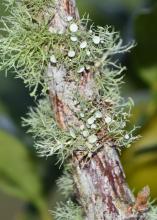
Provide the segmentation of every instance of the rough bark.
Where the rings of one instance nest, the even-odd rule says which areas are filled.
[[[87,152],[79,150],[75,151],[71,160],[73,165],[73,175],[75,186],[77,190],[77,200],[83,208],[86,220],[129,220],[145,219],[145,212],[147,209],[147,198],[149,194],[148,188],[144,188],[138,195],[137,199],[135,199],[127,184],[126,184],[124,172],[121,165],[116,148],[113,143],[112,139],[108,138],[103,130],[100,138],[104,141],[99,150],[88,157]],[[68,75],[63,63],[63,66],[58,67],[49,63],[47,75],[49,79],[49,87],[50,99],[53,109],[55,112],[56,120],[60,128],[66,130],[71,126],[80,126],[80,122],[74,113],[80,111],[73,103],[74,98],[73,91],[76,91],[87,99],[94,101],[95,95],[97,92],[93,79],[94,75],[90,70],[85,70],[78,86],[75,81],[68,81]],[[56,8],[55,15],[50,23],[51,31],[59,31],[64,32],[67,27],[67,23],[66,20],[67,16],[71,16],[76,19],[79,19],[79,15],[74,0],[56,0]]]
[[[125,175],[123,170],[117,153],[113,146],[108,143],[101,148],[98,152],[94,153],[88,162],[82,157],[81,152],[77,152],[73,158],[74,164],[74,168],[75,172],[73,173],[75,184],[77,188],[78,196],[79,200],[85,211],[86,215],[86,220],[138,220],[142,220],[146,219],[145,215],[145,211],[147,211],[147,199],[149,194],[149,190],[146,186],[139,194],[136,201],[125,180]],[[137,199],[139,202],[137,205]],[[143,199],[142,201],[141,196]]]

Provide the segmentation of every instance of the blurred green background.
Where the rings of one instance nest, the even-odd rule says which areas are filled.
[[[110,25],[114,26],[116,30],[120,32],[125,44],[131,41],[135,40],[136,46],[130,53],[120,55],[118,58],[122,64],[127,66],[127,70],[125,73],[125,83],[122,87],[122,95],[126,97],[130,96],[134,99],[135,103],[132,113],[131,123],[140,126],[137,133],[142,136],[133,146],[122,153],[122,160],[130,187],[136,192],[144,186],[149,185],[151,189],[151,198],[157,198],[157,102],[157,1],[149,0],[78,0],[78,5],[82,15],[89,14],[91,19],[98,25]],[[31,137],[27,135],[25,130],[21,126],[21,117],[25,116],[29,106],[34,105],[33,100],[29,97],[29,93],[22,81],[15,79],[11,72],[6,79],[5,73],[1,73],[0,76],[0,219],[5,220],[52,220],[52,216],[50,216],[48,210],[53,209],[57,201],[63,199],[56,188],[55,181],[62,172],[56,163],[56,158],[52,157],[47,159],[43,158],[38,158],[33,147],[33,141]],[[6,15],[3,5],[3,0],[0,0],[0,16]]]

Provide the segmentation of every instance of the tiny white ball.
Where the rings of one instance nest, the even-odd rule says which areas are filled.
[[[80,113],[80,115],[83,119],[84,116],[84,113]]]
[[[86,53],[89,57],[90,55],[91,54],[89,50],[87,50]]]
[[[94,36],[92,40],[93,40],[94,44],[99,44],[101,40],[99,36]]]
[[[95,117],[98,118],[102,118],[102,113],[100,111],[96,111],[98,112],[95,112]]]
[[[57,63],[56,57],[53,55],[50,57],[50,62],[55,64],[56,63]]]
[[[77,32],[78,30],[78,25],[76,23],[72,23],[70,26],[70,31],[73,32]]]
[[[87,43],[88,42],[84,41],[80,44],[80,48],[83,49],[87,47]]]
[[[88,130],[86,130],[82,132],[82,134],[84,137],[88,137],[89,135],[89,134]]]
[[[94,123],[95,119],[95,117],[91,116],[93,117],[90,117],[87,121],[88,124],[91,125]]]
[[[75,55],[76,54],[75,51],[70,50],[68,53],[68,56],[71,58],[73,58]]]
[[[91,127],[91,129],[96,129],[97,125],[96,127],[96,124],[92,124]]]
[[[112,120],[111,117],[107,116],[105,117],[105,121],[108,125]]]
[[[94,135],[92,135],[88,137],[88,142],[91,144],[95,143],[97,140],[98,139],[96,135],[92,134]]]
[[[67,16],[67,20],[68,22],[72,21],[73,17],[71,16]]]
[[[126,134],[125,137],[126,141],[127,140],[130,138],[128,134]]]
[[[81,73],[85,71],[85,67],[81,67],[78,71],[78,73]]]
[[[71,41],[76,42],[78,41],[78,38],[74,36],[71,36],[70,40],[71,38]]]
[[[92,158],[92,153],[90,151],[88,154],[89,159],[91,156]],[[97,183],[97,182],[96,181],[96,183]]]

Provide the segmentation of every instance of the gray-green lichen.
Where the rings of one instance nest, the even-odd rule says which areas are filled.
[[[98,133],[105,132],[104,134],[113,140],[113,144],[118,147],[128,146],[136,139],[131,132],[135,129],[126,132],[126,127],[129,118],[132,101],[126,101],[121,97],[119,88],[123,80],[122,73],[124,68],[112,61],[112,56],[115,54],[125,52],[133,46],[123,46],[119,34],[109,27],[95,27],[89,24],[88,19],[84,19],[77,21],[70,17],[66,17],[68,26],[64,34],[59,32],[55,32],[50,29],[48,23],[53,18],[54,5],[54,1],[50,0],[30,1],[27,0],[14,3],[11,7],[11,15],[1,20],[3,27],[3,35],[0,40],[0,53],[1,57],[0,68],[7,71],[11,70],[16,72],[16,77],[23,79],[27,87],[32,88],[31,95],[36,97],[36,92],[39,85],[43,87],[42,94],[47,96],[48,84],[49,80],[46,74],[49,61],[59,69],[64,63],[64,67],[68,73],[68,79],[73,81],[77,84],[79,84],[82,74],[86,70],[95,73],[94,80],[98,93],[94,94],[96,102],[86,101],[76,90],[75,99],[71,101],[78,106],[79,111],[75,112],[81,124],[80,127],[71,127],[68,132],[61,131],[56,124],[48,98],[40,100],[36,108],[30,110],[26,119],[23,120],[23,125],[29,126],[28,132],[32,133],[35,139],[35,146],[41,156],[49,156],[55,154],[59,155],[59,160],[62,161],[69,156],[72,155],[74,150],[84,150],[89,154],[95,151],[103,145],[99,140]],[[89,83],[84,91],[87,97],[93,97],[92,91],[88,89]],[[50,8],[52,13],[48,13]]]
[[[112,140],[112,144],[119,148],[130,145],[136,138],[133,135],[134,128],[128,132],[126,128],[128,123],[132,104],[131,98],[127,101],[122,98],[120,92],[120,86],[123,82],[122,72],[126,69],[115,63],[112,58],[114,54],[122,53],[128,51],[133,45],[123,46],[122,40],[120,39],[119,34],[110,27],[95,27],[89,24],[88,19],[82,19],[78,21],[69,16],[67,18],[68,27],[64,33],[58,32],[49,27],[49,23],[53,17],[55,9],[54,4],[54,0],[25,0],[21,1],[5,0],[4,2],[10,13],[10,15],[1,19],[2,29],[3,34],[0,38],[0,70],[13,71],[16,73],[16,77],[23,79],[24,83],[31,89],[31,95],[36,97],[38,86],[42,87],[42,94],[45,98],[40,99],[35,108],[31,108],[25,119],[23,119],[23,125],[28,127],[28,132],[32,134],[35,140],[35,147],[41,156],[50,156],[57,153],[60,162],[62,162],[70,156],[77,150],[85,151],[90,157],[90,154],[100,148],[105,141]],[[71,101],[79,108],[75,113],[80,123],[80,127],[72,127],[67,131],[62,131],[57,124],[48,98],[46,98],[48,89],[49,78],[46,75],[49,63],[56,66],[58,69],[64,65],[65,70],[69,73],[68,77],[69,81],[73,81],[78,85],[84,71],[90,71],[94,74],[94,84],[96,85],[98,93],[95,94],[95,102],[85,100],[83,97],[76,92],[75,99]],[[76,206],[71,200],[64,204],[59,205],[54,213],[57,220],[82,220],[80,207]],[[66,197],[72,192],[73,182],[69,177],[69,173],[65,172],[63,177],[58,180],[57,184],[65,197]],[[157,215],[156,208],[152,207],[148,215],[148,219],[155,220]],[[93,96],[87,88],[85,91],[87,97]],[[109,137],[101,143],[100,138],[101,135]]]
[[[34,87],[34,91],[30,94],[35,95],[36,88],[41,84],[45,89],[45,83],[43,78],[43,74],[45,71],[45,67],[48,63],[49,55],[50,48],[57,36],[54,35],[54,38],[47,28],[47,23],[49,19],[53,16],[53,10],[51,10],[51,14],[47,14],[48,18],[43,18],[42,13],[42,8],[46,6],[45,2],[49,3],[46,7],[53,9],[54,5],[52,0],[46,1],[41,0],[39,1],[35,0],[29,1],[17,1],[6,0],[6,8],[9,4],[11,6],[8,8],[10,15],[6,17],[2,17],[1,22],[2,28],[1,30],[3,34],[0,39],[0,54],[1,58],[0,65],[0,70],[4,70],[7,72],[11,71],[15,71],[17,78],[22,78],[25,84],[30,88]]]
[[[79,21],[69,21],[69,27],[64,34],[60,33],[52,33],[48,26],[48,22],[53,18],[54,4],[53,0],[38,1],[34,0],[32,1],[26,0],[24,1],[19,1],[13,4],[10,8],[10,16],[2,18],[1,22],[3,26],[2,30],[4,34],[0,39],[0,57],[1,55],[0,69],[8,71],[11,70],[16,72],[16,77],[22,78],[27,86],[34,89],[31,95],[35,95],[38,86],[42,85],[44,93],[47,89],[45,75],[46,68],[49,61],[56,61],[58,66],[62,64],[64,59],[65,66],[68,71],[79,73],[82,69],[92,67],[93,71],[102,64],[108,64],[108,57],[116,53],[123,52],[129,49],[125,46],[122,46],[122,42],[119,38],[119,34],[115,32],[109,27],[104,28],[100,27],[95,28],[91,25],[87,32],[88,19],[83,19]],[[12,0],[6,0],[6,5],[11,4]],[[73,31],[72,27],[78,28],[78,30],[74,32]],[[74,77],[78,77],[76,73]]]
[[[50,156],[54,154],[58,154],[58,158],[63,162],[69,155],[72,155],[73,151],[79,149],[80,145],[84,146],[85,142],[85,141],[82,137],[78,132],[76,129],[75,131],[71,128],[70,132],[66,132],[59,129],[51,109],[50,103],[48,99],[44,99],[39,101],[37,108],[33,109],[31,108],[28,114],[28,118],[23,119],[23,124],[24,126],[28,126],[28,132],[33,134],[33,136],[35,139],[35,147],[38,151],[41,156]]]
[[[70,196],[74,194],[74,182],[72,178],[72,176],[70,172],[70,171],[65,169],[63,175],[58,179],[56,183],[57,183],[58,188],[63,197],[67,199]]]
[[[83,220],[82,216],[82,212],[81,207],[78,207],[80,206],[74,204],[71,200],[68,200],[66,203],[62,203],[58,204],[57,208],[55,209],[57,210],[52,212],[52,213],[55,217],[55,220]]]
[[[157,207],[152,205],[150,205],[150,209],[147,214],[147,219],[150,220],[156,220],[157,218]]]

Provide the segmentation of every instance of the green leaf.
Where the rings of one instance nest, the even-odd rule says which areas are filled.
[[[154,116],[143,128],[141,134],[142,137],[130,148],[125,151],[122,158],[123,160],[124,170],[125,168],[127,178],[130,186],[135,189],[136,192],[140,190],[143,186],[148,185],[150,186],[151,190],[151,197],[156,199],[157,195],[156,186],[157,182],[155,178],[157,171],[157,116]]]
[[[26,148],[21,142],[14,137],[1,130],[0,131],[0,188],[4,190],[6,192],[22,199],[36,203],[36,199],[37,200],[42,197],[41,196],[41,192],[42,188],[40,179],[35,166],[35,163],[33,162],[28,150]]]
[[[153,65],[149,67],[145,68],[141,68],[139,71],[141,77],[153,90],[157,91],[157,62],[156,65],[153,66]]]

